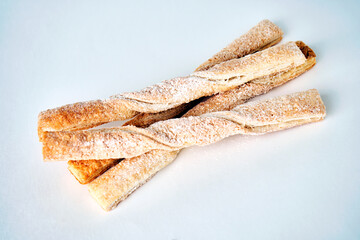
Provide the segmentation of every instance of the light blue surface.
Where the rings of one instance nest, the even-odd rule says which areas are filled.
[[[183,1],[122,1],[10,1],[0,1],[0,148],[1,156],[0,179],[0,239],[308,239],[360,239],[360,131],[359,126],[360,76],[360,6],[359,1]],[[320,91],[327,107],[328,115],[323,122],[281,132],[257,137],[236,136],[206,147],[194,147],[182,151],[177,160],[131,196],[110,213],[103,212],[88,193],[86,187],[79,185],[66,169],[66,163],[43,163],[36,132],[37,114],[42,110],[73,102],[107,97],[117,93],[136,90],[169,78],[185,75],[210,56],[264,18],[272,20],[284,30],[284,41],[302,40],[313,48],[317,54],[318,64],[309,72],[263,97],[274,96],[314,88]]]

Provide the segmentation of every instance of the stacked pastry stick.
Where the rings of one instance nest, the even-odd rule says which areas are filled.
[[[316,64],[315,53],[302,42],[289,42],[281,45],[273,46],[282,39],[282,31],[270,21],[264,20],[209,59],[188,76],[171,79],[144,89],[140,91],[120,94],[107,99],[72,104],[40,113],[38,129],[40,140],[43,144],[44,161],[68,161],[68,168],[81,184],[87,184],[91,194],[104,210],[110,210],[159,171],[173,161],[180,149],[194,145],[206,145],[235,134],[253,135],[267,133],[322,120],[325,116],[325,108],[318,92],[315,89],[270,99],[246,103],[250,99],[283,84],[307,71]],[[132,118],[121,127],[94,129],[89,129],[108,122]]]

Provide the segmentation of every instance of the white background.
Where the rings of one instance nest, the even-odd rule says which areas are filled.
[[[20,1],[1,0],[0,5],[0,148],[1,156],[0,179],[0,239],[285,239],[360,239],[360,135],[359,128],[360,20],[359,16],[360,6],[356,1],[210,1],[206,2],[186,1]],[[117,93],[137,90],[160,81],[192,72],[199,64],[264,18],[268,18],[280,26],[285,33],[283,42],[301,39],[316,51],[318,63],[311,71],[263,97],[275,96],[315,88],[319,90],[326,105],[328,115],[324,121],[289,130],[257,137],[235,136],[206,147],[195,147],[183,150],[175,162],[162,171],[111,212],[104,212],[91,197],[86,187],[79,184],[66,169],[66,162],[43,163],[36,131],[38,113],[43,110],[78,101],[106,98]]]

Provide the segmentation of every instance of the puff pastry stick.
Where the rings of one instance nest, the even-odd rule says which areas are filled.
[[[121,201],[125,199],[135,190],[146,182],[159,171],[170,163],[176,158],[177,152],[173,151],[154,150],[139,156],[133,158],[125,159],[89,184],[88,187],[89,191],[93,197],[104,210],[108,211],[116,207]],[[304,115],[308,115],[306,119],[311,119],[316,122],[325,116],[325,108],[316,90],[309,90],[309,91],[286,96],[280,98],[284,103],[278,107],[282,108],[287,101],[292,101],[296,99],[293,110],[297,111],[305,107]],[[255,122],[265,118],[271,120],[274,116],[272,110],[261,117],[260,118],[259,111],[248,113],[247,103],[239,106],[238,112],[246,113],[242,116],[246,119],[251,119]],[[299,125],[308,121],[294,116],[298,114],[288,109],[284,112],[289,119],[294,118],[297,123],[292,126]],[[249,104],[248,108],[261,110],[266,102],[262,101]],[[276,129],[269,124],[268,132]],[[268,100],[273,103],[278,102],[277,98]],[[276,114],[279,118],[281,115],[277,110]],[[308,111],[313,112],[309,116]],[[301,101],[301,105],[297,104]]]
[[[125,119],[132,117],[138,112],[160,112],[177,106],[183,103],[189,102],[204,96],[209,96],[219,92],[229,90],[256,78],[287,70],[293,67],[303,64],[306,60],[301,51],[293,41],[289,43],[272,47],[262,51],[237,59],[230,60],[226,62],[216,65],[208,70],[196,72],[189,76],[185,77],[175,78],[144,89],[138,92],[126,93],[115,96],[108,100],[73,104],[50,110],[40,113],[39,118],[39,132],[46,131],[73,130],[110,121]]]
[[[307,71],[315,65],[316,61],[316,56],[312,49],[307,46],[302,42],[298,41],[296,43],[302,51],[306,59],[305,63],[288,71],[258,79],[252,81],[232,90],[212,96],[198,104],[186,113],[183,117],[192,116],[198,116],[207,113],[217,111],[230,110],[235,106],[241,104],[254,97],[267,92],[276,87],[281,85]],[[119,160],[81,160],[79,161],[69,161],[68,166],[69,170],[77,179],[82,184],[87,184],[118,162]],[[162,120],[166,120],[173,117],[168,113],[164,114],[160,113],[153,114],[145,113],[139,117],[129,121],[125,124],[141,127],[147,127],[153,123]],[[186,111],[187,107],[181,109],[175,114],[177,115],[185,109]],[[101,161],[105,162],[100,164]]]
[[[137,156],[155,149],[172,151],[195,145],[206,145],[220,140],[231,135],[240,134],[254,135],[283,129],[323,119],[326,110],[316,89],[307,91],[263,101],[259,101],[237,106],[233,110],[206,114],[200,116],[167,120],[156,123],[145,129],[132,126],[104,129],[98,129],[78,131],[46,132],[43,146],[43,155],[45,161],[107,159],[129,158]]]

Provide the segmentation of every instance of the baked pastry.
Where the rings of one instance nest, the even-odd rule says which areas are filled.
[[[288,128],[323,119],[325,115],[325,109],[317,90],[307,91],[263,101],[259,101],[237,106],[230,111],[225,111],[206,114],[200,116],[166,120],[156,123],[145,129],[132,126],[104,129],[99,129],[76,131],[46,132],[44,137],[43,154],[45,161],[108,159],[131,158],[155,149],[172,151],[195,145],[206,145],[220,140],[231,135],[240,134],[255,135]]]
[[[309,48],[301,42],[292,42],[257,53],[252,53],[271,46],[281,41],[282,31],[268,20],[264,20],[211,58],[199,67],[196,72],[188,76],[172,79],[136,92],[115,95],[109,99],[72,104],[42,112],[39,116],[38,133],[43,145],[44,160],[66,160],[70,158],[75,160],[69,162],[69,169],[80,182],[89,181],[113,165],[114,167],[89,186],[90,192],[105,210],[111,209],[159,171],[173,161],[180,149],[188,146],[209,144],[228,136],[236,134],[262,134],[321,120],[325,117],[325,108],[317,91],[313,89],[308,91],[262,101],[240,105],[250,98],[265,93],[310,69],[315,63],[315,55],[312,51],[305,53]],[[122,120],[136,116],[122,127],[103,129],[83,130],[111,121]],[[156,122],[178,116],[184,116],[180,119],[174,119]],[[120,157],[128,157],[119,161]]]
[[[236,88],[223,93],[220,93],[208,98],[189,110],[184,116],[198,116],[207,113],[217,111],[230,110],[235,106],[241,104],[254,97],[267,92],[276,87],[281,85],[305,72],[314,66],[316,62],[316,56],[312,49],[307,46],[302,42],[298,41],[296,43],[303,53],[306,58],[305,63],[288,71],[283,72],[273,75],[253,80]],[[86,184],[114,165],[113,162],[119,162],[115,160],[81,160],[79,161],[69,161],[68,166],[70,171],[78,180],[82,184]],[[125,123],[125,125],[131,125],[141,127],[147,127],[155,122],[172,118],[187,110],[192,103],[189,103],[178,106],[179,110],[175,109],[176,110],[171,109],[164,112],[150,114],[152,113],[144,113]],[[105,162],[100,164],[101,161]]]
[[[76,130],[90,128],[110,121],[123,120],[133,117],[140,112],[158,112],[173,108],[179,105],[199,98],[203,96],[208,96],[218,92],[228,90],[262,74],[267,76],[271,70],[265,67],[275,67],[275,71],[280,71],[292,64],[299,64],[305,60],[299,58],[301,55],[299,49],[290,43],[281,47],[276,47],[269,51],[265,50],[248,56],[248,58],[241,58],[224,66],[223,73],[220,73],[221,68],[216,68],[214,73],[210,69],[206,71],[200,71],[198,75],[176,78],[164,82],[139,92],[118,95],[106,100],[97,100],[66,105],[61,107],[44,111],[39,114],[38,124],[39,136],[41,141],[42,132],[47,131]],[[278,65],[279,69],[265,61],[273,61]],[[253,76],[253,70],[257,73]],[[264,67],[259,69],[259,65]],[[261,44],[264,46],[269,43]],[[226,81],[231,78],[232,81]]]
[[[253,134],[264,133],[304,124],[309,122],[318,121],[325,117],[325,108],[319,95],[316,90],[308,90],[308,91],[266,100],[240,105],[231,112],[221,112],[205,115],[206,116],[214,116],[223,120],[240,122],[245,124],[240,126],[240,129],[248,134]],[[88,189],[94,198],[104,210],[108,211],[112,209],[139,187],[146,182],[160,170],[176,159],[177,151],[154,150],[139,156],[132,158],[125,159],[102,175],[97,178],[88,185]],[[207,133],[201,132],[201,138]],[[210,141],[205,138],[205,142]],[[194,131],[191,135],[196,134]]]

